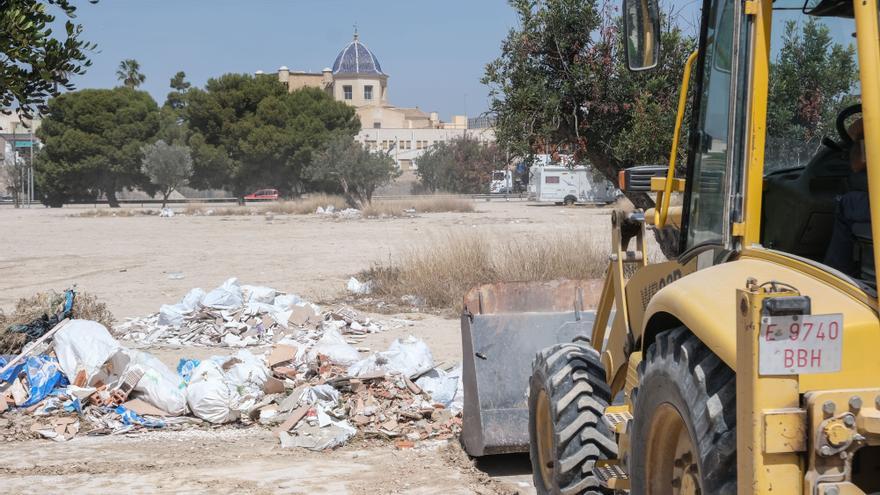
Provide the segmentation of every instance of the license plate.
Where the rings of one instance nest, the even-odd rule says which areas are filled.
[[[759,374],[764,375],[788,375],[830,373],[840,371],[842,358],[843,314],[827,314],[825,315],[807,315],[762,317],[759,344]]]

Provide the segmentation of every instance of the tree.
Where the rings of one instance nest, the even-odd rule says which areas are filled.
[[[161,140],[153,144],[143,146],[141,150],[143,154],[142,171],[158,189],[163,197],[162,209],[164,208],[171,193],[187,185],[193,171],[193,162],[188,148],[184,146],[170,145]]]
[[[96,46],[81,39],[82,26],[71,21],[75,16],[76,8],[70,0],[7,0],[0,5],[0,55],[0,108],[4,109],[17,106],[21,113],[29,117],[35,112],[44,111],[47,98],[58,94],[61,88],[72,90],[71,76],[83,74],[91,64],[86,54]],[[57,8],[69,19],[64,22],[64,36],[53,36],[53,29],[61,25],[55,14],[50,13]]]
[[[333,133],[342,133],[352,138],[360,129],[360,121],[352,107],[337,101],[320,89],[306,88],[290,93],[275,77],[229,74],[209,80],[204,90],[194,88],[187,91],[182,115],[191,134],[188,140],[194,161],[193,187],[230,188],[238,197],[254,187],[273,187],[285,194],[298,193],[311,186],[302,171],[311,162],[313,153],[320,150]]]
[[[611,2],[600,0],[509,0],[519,18],[519,25],[511,30],[502,44],[500,57],[487,65],[483,82],[490,87],[490,111],[497,117],[496,132],[500,146],[516,156],[530,158],[536,153],[569,152],[587,161],[606,178],[616,183],[619,170],[635,165],[661,163],[666,160],[672,137],[681,77],[685,60],[695,47],[695,40],[675,25],[676,16],[672,11],[664,17],[660,40],[663,54],[657,69],[641,73],[632,73],[625,67],[619,17]],[[677,254],[677,234],[664,229],[655,233],[666,255]],[[639,209],[654,207],[653,201],[648,194],[628,192],[627,196]]]
[[[810,18],[801,26],[794,21],[787,22],[782,40],[782,46],[771,68],[770,87],[768,109],[768,142],[766,159],[768,168],[795,166],[810,159],[823,136],[836,136],[834,124],[839,111],[856,100],[851,93],[856,84],[858,75],[854,47],[834,43],[829,28],[814,18]]]
[[[401,174],[391,157],[384,153],[373,153],[346,134],[337,134],[331,138],[306,169],[306,173],[313,181],[329,181],[338,184],[346,201],[351,207],[361,209],[371,203],[372,197],[376,189],[388,184]]]
[[[179,70],[170,81],[170,86],[173,90],[167,96],[165,105],[176,110],[182,109],[185,105],[185,100],[186,92],[191,88],[191,83],[187,81],[185,72]]]
[[[145,82],[146,76],[140,72],[140,64],[134,59],[127,59],[120,62],[119,67],[116,73],[117,79],[122,82],[125,87],[135,89]]]
[[[466,194],[485,192],[485,186],[491,181],[491,175],[503,162],[503,158],[494,144],[487,145],[467,136],[463,136],[449,141],[437,143],[416,160],[417,171],[422,187],[432,192],[439,191]]]
[[[37,183],[44,194],[43,203],[57,207],[70,200],[93,200],[103,193],[112,207],[119,207],[115,193],[125,188],[140,188],[151,194],[156,190],[141,170],[140,147],[153,140],[159,127],[159,107],[148,93],[123,87],[111,89],[89,89],[63,94],[49,101],[47,113],[37,134],[44,146],[37,155],[35,163]]]

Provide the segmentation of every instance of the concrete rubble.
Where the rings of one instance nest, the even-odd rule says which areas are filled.
[[[155,429],[176,430],[253,427],[271,429],[282,448],[328,449],[342,445],[355,437],[388,439],[399,449],[451,438],[460,431],[462,390],[460,368],[437,367],[426,344],[413,336],[395,340],[386,351],[368,354],[358,345],[366,333],[378,332],[392,325],[407,325],[407,321],[375,322],[346,307],[324,310],[308,301],[264,287],[241,285],[234,278],[208,293],[194,288],[177,304],[163,306],[158,314],[129,320],[115,328],[113,336],[106,327],[94,321],[65,319],[17,356],[0,356],[0,437],[9,440],[38,436],[63,443],[79,435],[119,435]],[[175,373],[147,352],[124,346],[124,341],[140,345],[220,346],[243,347],[233,354],[198,360],[181,358]]]
[[[236,279],[229,279],[221,286],[208,293],[194,288],[175,305],[162,305],[158,313],[138,318],[130,318],[116,327],[114,332],[120,339],[146,345],[166,344],[170,345],[243,347],[274,344],[287,337],[303,331],[314,331],[324,328],[335,328],[345,334],[359,335],[380,332],[385,328],[403,325],[399,320],[386,323],[358,317],[348,309],[343,307],[325,310],[292,294],[285,294],[270,288],[240,285]]]

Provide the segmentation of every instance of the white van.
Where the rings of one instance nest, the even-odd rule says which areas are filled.
[[[492,172],[492,179],[490,183],[490,194],[509,194],[513,193],[513,176],[511,170],[496,170]]]
[[[568,205],[581,204],[607,204],[616,200],[622,193],[609,181],[598,177],[583,166],[579,166],[571,168],[559,165],[532,166],[529,173],[529,200],[540,202],[549,202]]]

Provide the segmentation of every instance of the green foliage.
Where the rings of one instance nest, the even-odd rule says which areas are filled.
[[[170,81],[170,86],[173,91],[169,92],[167,96],[165,106],[178,110],[183,108],[185,105],[185,95],[191,86],[190,82],[186,81],[186,74],[182,71],[178,71]]]
[[[134,59],[127,59],[120,62],[119,67],[116,73],[117,79],[122,82],[125,87],[135,89],[145,82],[146,76],[140,72],[140,64]]]
[[[188,148],[184,146],[170,145],[159,139],[156,143],[143,146],[140,150],[143,154],[142,171],[157,188],[163,196],[162,208],[164,208],[168,198],[172,192],[186,185],[193,172],[193,162]]]
[[[69,200],[93,200],[103,192],[112,206],[119,206],[114,193],[125,188],[139,187],[151,194],[155,189],[140,169],[141,146],[153,140],[159,127],[159,111],[156,103],[146,92],[120,87],[112,89],[90,89],[63,94],[49,101],[47,112],[37,135],[44,144],[36,159],[36,179],[47,205],[58,206]]]
[[[626,68],[616,2],[596,0],[509,0],[519,18],[519,25],[511,30],[501,46],[501,56],[487,65],[483,82],[490,87],[491,110],[497,117],[496,131],[500,146],[518,156],[529,158],[536,153],[572,152],[580,159],[587,159],[603,176],[615,182],[619,170],[634,165],[666,162],[672,137],[681,77],[685,61],[695,47],[695,40],[675,25],[673,16],[666,16],[661,37],[661,59],[658,69],[634,74]],[[627,195],[638,207],[653,207],[653,201],[645,194],[631,193]]]
[[[837,114],[846,106],[855,102],[852,93],[858,78],[854,47],[834,43],[829,28],[814,18],[809,18],[802,26],[794,21],[787,22],[782,39],[782,46],[771,69],[768,109],[768,123],[767,168],[796,166],[812,156],[823,136],[830,136],[836,139],[835,122]]]
[[[430,192],[441,191],[466,194],[485,193],[486,185],[490,182],[492,172],[505,162],[494,144],[486,145],[465,136],[445,142],[438,142],[416,160],[417,172],[422,186]]]
[[[52,25],[60,22],[54,12],[59,12],[69,19],[74,19],[76,8],[70,0],[6,0],[0,3],[0,89],[0,108],[8,108],[17,105],[22,113],[29,116],[35,111],[44,111],[47,98],[58,94],[61,88],[72,90],[71,76],[83,74],[91,64],[86,54],[96,46],[81,39],[82,26],[67,20],[63,23],[64,33],[61,37],[53,36]]]
[[[332,182],[338,184],[346,201],[351,207],[361,209],[371,203],[372,197],[376,189],[388,184],[400,174],[392,158],[383,153],[372,153],[349,135],[344,133],[334,135],[314,158],[313,162],[304,170],[311,180],[319,182]]]
[[[321,149],[333,133],[340,133],[352,138],[360,129],[360,122],[353,108],[335,100],[325,92],[314,88],[305,88],[291,93],[272,76],[254,76],[238,74],[228,74],[208,81],[205,89],[190,89],[187,93],[182,114],[192,134],[188,141],[193,155],[195,172],[191,182],[194,187],[213,188],[227,187],[239,196],[253,188],[270,187],[278,189],[285,195],[304,190],[308,185],[302,171],[312,160],[312,154]]]

